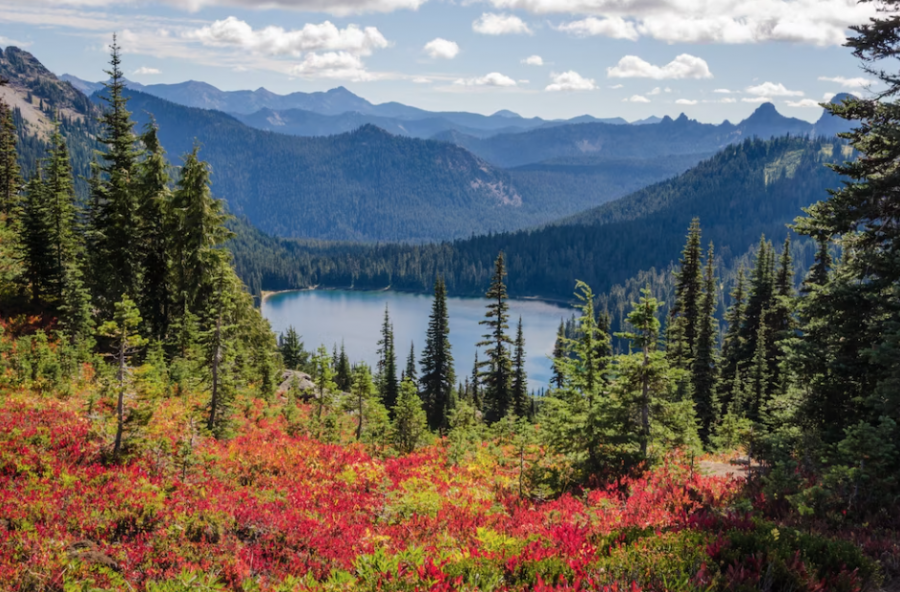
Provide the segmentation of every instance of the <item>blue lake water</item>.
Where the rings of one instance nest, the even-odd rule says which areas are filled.
[[[292,325],[302,336],[306,350],[311,351],[323,344],[331,351],[333,345],[343,343],[352,362],[363,361],[374,366],[385,306],[389,307],[394,330],[399,370],[405,366],[411,342],[415,344],[417,362],[424,346],[427,326],[433,300],[431,296],[386,291],[373,292],[329,290],[316,290],[278,293],[265,298],[261,310],[278,334]],[[529,389],[536,390],[547,386],[552,371],[549,356],[552,352],[560,320],[571,316],[573,309],[536,301],[510,300],[510,337],[514,338],[518,317],[522,317],[526,346]],[[471,374],[477,343],[487,328],[478,324],[483,318],[488,300],[472,298],[448,298],[451,344],[458,381]],[[483,352],[479,352],[480,359],[484,359]]]

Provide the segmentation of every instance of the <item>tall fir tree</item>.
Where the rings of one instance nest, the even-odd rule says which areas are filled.
[[[700,304],[699,330],[697,335],[696,350],[692,366],[691,382],[696,415],[700,423],[699,435],[704,443],[708,443],[712,428],[719,416],[717,397],[718,377],[718,364],[716,346],[718,335],[718,322],[716,318],[717,300],[717,285],[714,250],[711,242],[707,253],[704,277],[704,287]]]
[[[343,342],[342,342],[339,353],[337,357],[335,381],[339,389],[344,392],[350,392],[353,380],[351,364]]]
[[[422,375],[420,379],[421,391],[430,427],[442,430],[447,427],[447,413],[451,394],[455,381],[452,352],[449,337],[450,331],[446,295],[446,288],[443,278],[439,277],[435,280],[433,304],[426,335],[426,343],[422,354],[421,365]]]
[[[557,333],[552,354],[552,362],[553,366],[550,387],[553,389],[559,389],[563,388],[564,382],[564,376],[563,365],[567,357],[566,340],[565,325],[561,319]]]
[[[300,370],[305,365],[303,344],[298,333],[293,326],[289,326],[287,330],[280,336],[279,348],[282,356],[282,360],[285,367],[290,370]]]
[[[518,321],[516,337],[514,344],[512,391],[513,408],[517,416],[522,417],[527,417],[531,415],[531,407],[528,386],[526,366],[525,340],[523,330],[522,317],[520,316]]]
[[[78,220],[77,201],[72,170],[68,148],[57,123],[51,138],[51,145],[46,168],[46,205],[49,218],[49,245],[53,256],[52,269],[46,281],[53,295],[48,294],[57,307],[63,303],[64,294],[70,292],[65,284],[70,275],[70,271],[79,259]]]
[[[5,216],[6,224],[10,225],[14,218],[18,203],[18,196],[22,183],[17,147],[18,137],[12,110],[6,102],[0,99],[0,210]]]
[[[723,340],[721,356],[720,388],[720,403],[722,407],[721,412],[728,407],[733,390],[732,386],[742,364],[742,354],[744,350],[741,335],[742,328],[745,320],[746,302],[746,281],[743,267],[739,267],[734,289],[731,293],[732,304],[726,312],[724,320],[727,328]]]
[[[416,366],[415,347],[414,342],[411,342],[409,354],[407,358],[406,367],[401,378],[410,378],[414,383],[418,384],[418,374]]]
[[[830,240],[821,239],[816,240],[817,250],[813,264],[804,280],[801,292],[805,295],[809,293],[816,287],[821,287],[826,285],[828,281],[830,271],[833,265],[833,259],[829,250],[830,244]]]
[[[377,383],[379,395],[384,406],[390,411],[396,405],[399,392],[399,382],[397,378],[397,367],[393,328],[390,319],[389,309],[386,304],[384,318],[381,331],[381,337],[378,343],[379,347],[377,353],[379,357]]]
[[[696,355],[696,345],[701,323],[700,306],[701,308],[703,277],[700,221],[696,217],[691,224],[680,262],[680,270],[676,274],[674,303],[671,309],[668,327],[667,354],[674,366],[687,369]]]
[[[25,275],[24,279],[29,283],[32,301],[35,306],[41,305],[53,296],[55,288],[53,281],[55,265],[55,254],[52,241],[53,228],[50,212],[50,198],[42,167],[39,162],[37,170],[25,185],[21,216],[20,232],[22,248],[22,259]]]
[[[148,333],[155,339],[164,340],[168,333],[173,301],[170,254],[172,250],[170,243],[177,235],[172,223],[169,167],[164,150],[159,141],[155,124],[151,121],[146,127],[140,139],[145,151],[145,157],[138,165],[136,187],[138,194],[140,265],[143,274],[140,295],[140,305]]]
[[[97,167],[96,176],[91,184],[92,192],[91,230],[93,241],[91,256],[93,288],[102,310],[110,310],[123,293],[139,301],[142,271],[140,267],[140,226],[138,192],[135,187],[136,171],[140,153],[131,115],[127,108],[128,99],[124,95],[125,81],[121,66],[120,47],[115,36],[111,48],[110,70],[106,72],[109,78],[101,97],[106,106],[101,118],[102,132],[98,139],[106,148]]]
[[[512,362],[510,356],[510,346],[512,342],[506,332],[508,328],[508,312],[507,291],[505,283],[506,270],[504,260],[504,255],[501,251],[496,260],[490,288],[485,296],[489,301],[485,318],[479,324],[487,327],[488,332],[483,335],[483,340],[477,343],[477,347],[485,347],[487,358],[480,364],[483,369],[481,375],[484,392],[483,398],[485,417],[487,421],[494,422],[504,418],[511,409],[513,403],[511,394],[512,382]]]

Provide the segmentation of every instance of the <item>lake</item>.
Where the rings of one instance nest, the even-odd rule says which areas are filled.
[[[306,350],[311,351],[323,344],[331,351],[333,345],[343,343],[351,362],[363,361],[374,367],[377,360],[376,352],[386,304],[389,308],[394,331],[399,373],[405,366],[412,341],[415,345],[417,362],[423,349],[433,296],[385,291],[312,290],[277,293],[266,298],[262,305],[262,312],[277,333],[283,332],[291,325],[301,334]],[[552,367],[550,360],[560,320],[571,316],[573,309],[536,301],[510,300],[510,337],[514,339],[519,315],[523,320],[530,391],[548,386]],[[488,300],[475,298],[448,298],[450,338],[458,382],[471,374],[477,344],[486,328],[477,324],[483,318]],[[479,352],[479,359],[484,359],[483,352]]]

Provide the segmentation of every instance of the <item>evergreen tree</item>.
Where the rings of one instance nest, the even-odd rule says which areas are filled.
[[[51,140],[51,146],[46,171],[46,205],[49,218],[48,222],[49,246],[52,253],[52,267],[45,279],[54,303],[58,306],[63,303],[64,294],[70,291],[66,285],[66,281],[79,259],[76,197],[71,164],[68,149],[59,129],[59,124],[56,124]],[[77,281],[77,277],[72,276],[73,281]]]
[[[114,36],[111,48],[111,69],[107,71],[109,80],[101,97],[106,106],[101,119],[103,130],[98,140],[107,148],[101,156],[102,164],[98,165],[97,176],[92,186],[93,193],[92,206],[96,211],[91,213],[93,239],[92,258],[94,289],[102,309],[109,309],[119,296],[126,293],[133,299],[139,299],[141,283],[140,254],[140,227],[138,193],[135,187],[137,165],[140,155],[130,113],[127,108],[128,99],[124,96],[125,82],[121,66],[120,49]]]
[[[174,220],[173,261],[175,275],[174,290],[183,300],[179,308],[187,307],[196,313],[201,303],[212,297],[214,279],[222,274],[228,262],[228,252],[217,247],[235,235],[224,225],[229,217],[224,211],[224,202],[212,197],[209,178],[210,173],[208,164],[198,159],[198,147],[185,157],[177,185],[171,200]]]
[[[393,327],[390,321],[388,306],[386,304],[384,319],[381,331],[381,338],[378,342],[379,348],[377,352],[379,357],[377,382],[380,397],[384,406],[389,410],[393,409],[397,401],[399,385],[397,378],[396,352],[394,346],[394,340]]]
[[[504,280],[506,273],[503,253],[501,251],[496,261],[491,286],[486,295],[489,302],[484,320],[478,323],[487,327],[488,331],[481,342],[477,343],[477,347],[486,347],[487,360],[481,362],[480,366],[487,369],[480,372],[484,388],[484,403],[486,419],[490,422],[495,422],[506,416],[511,409],[513,402],[511,396],[512,364],[509,347],[512,343],[506,332],[508,328],[508,308],[506,287]]]
[[[427,425],[427,417],[420,398],[412,381],[408,379],[400,384],[399,394],[394,411],[393,430],[393,442],[401,454],[408,454],[412,452],[419,446],[423,444],[428,432]]]
[[[470,386],[471,390],[471,400],[472,406],[475,411],[482,411],[482,395],[481,380],[480,365],[477,352],[476,350],[474,363],[471,378],[471,382]]]
[[[746,298],[746,287],[744,271],[742,266],[738,271],[735,287],[731,293],[732,304],[726,312],[724,320],[727,327],[723,341],[721,357],[721,384],[724,389],[720,398],[723,407],[727,407],[731,399],[732,385],[742,363],[742,354],[744,347],[741,337],[741,331],[745,320]]]
[[[53,232],[48,190],[41,165],[37,170],[25,186],[20,228],[23,264],[26,280],[30,283],[32,300],[36,306],[45,302],[52,295],[55,288],[52,282],[55,265],[55,254],[51,238]]]
[[[299,370],[305,366],[305,360],[303,344],[298,333],[293,326],[289,326],[285,333],[281,335],[279,348],[285,368],[292,370]]]
[[[565,325],[561,319],[560,324],[558,329],[553,351],[552,356],[553,366],[550,387],[556,389],[562,389],[564,382],[563,365],[567,357]]]
[[[346,392],[350,391],[353,381],[351,365],[345,349],[343,341],[337,359],[335,381],[339,390]]]
[[[680,270],[676,275],[674,304],[670,311],[669,327],[670,333],[667,343],[669,358],[676,367],[688,368],[696,354],[696,344],[701,325],[702,275],[702,262],[701,235],[699,219],[695,218],[690,225],[689,232],[680,263]]]
[[[113,450],[113,457],[118,459],[123,447],[123,439],[126,422],[125,397],[128,375],[127,371],[128,363],[134,353],[145,345],[146,341],[137,331],[142,321],[136,305],[125,295],[115,306],[116,311],[113,319],[104,323],[98,330],[99,334],[113,340],[117,367],[116,379],[117,383],[116,432]]]
[[[226,284],[226,278],[222,278],[215,282],[214,291],[208,301],[208,307],[205,313],[205,324],[210,328],[202,334],[200,341],[205,351],[210,390],[210,400],[208,408],[207,429],[217,437],[221,437],[225,435],[230,423],[229,412],[234,394],[234,386],[230,372],[233,361],[235,325],[230,323],[235,307],[234,293]]]
[[[450,333],[445,284],[442,278],[438,277],[435,283],[433,304],[426,336],[426,344],[422,354],[421,364],[422,374],[420,381],[422,398],[424,402],[430,427],[436,430],[446,428],[446,412],[455,380],[453,360],[449,338]]]
[[[365,364],[360,364],[353,370],[352,379],[352,384],[349,390],[351,395],[347,401],[353,405],[351,411],[357,414],[357,419],[356,440],[360,441],[363,436],[367,407],[371,405],[375,390],[369,367]]]
[[[785,242],[779,261],[778,269],[775,275],[772,298],[769,304],[770,308],[766,317],[767,325],[766,334],[767,338],[766,353],[768,367],[769,385],[767,389],[767,396],[772,396],[783,389],[784,383],[782,367],[785,356],[784,347],[785,341],[794,337],[795,328],[794,309],[794,279],[793,262],[790,251],[791,240],[789,236]]]
[[[760,326],[766,324],[767,320],[766,315],[773,305],[774,293],[774,279],[773,275],[774,253],[771,243],[762,237],[757,251],[753,270],[751,274],[749,292],[740,331],[741,350],[738,356],[739,363],[749,363],[753,358],[757,349],[756,339],[759,333]]]
[[[695,355],[692,367],[692,390],[696,414],[700,422],[700,436],[704,443],[708,443],[712,427],[718,418],[717,389],[717,364],[716,346],[718,331],[718,323],[715,317],[717,305],[717,283],[715,273],[714,245],[710,244],[707,256],[704,278],[704,289],[701,297],[699,325]]]
[[[172,223],[169,167],[164,150],[159,141],[155,124],[151,121],[146,127],[140,139],[147,156],[138,165],[136,187],[138,201],[140,265],[142,271],[141,298],[140,303],[143,317],[148,326],[148,331],[157,339],[163,339],[168,333],[173,295],[170,291],[171,285],[170,241],[177,235]]]
[[[816,241],[818,247],[815,257],[815,261],[803,283],[802,291],[804,295],[812,291],[814,286],[821,287],[826,285],[828,281],[829,275],[833,262],[829,249],[830,241],[821,239]]]
[[[528,393],[527,376],[525,365],[525,342],[523,330],[522,319],[520,315],[518,322],[514,353],[513,368],[512,391],[513,408],[516,414],[520,417],[528,417],[531,411],[530,398]]]
[[[316,438],[322,437],[323,417],[323,412],[325,408],[331,406],[332,398],[338,386],[334,382],[334,373],[332,360],[325,346],[320,346],[314,355],[312,361],[314,381],[316,385],[316,416],[315,420],[316,426]]]
[[[17,145],[18,140],[16,128],[11,108],[0,98],[0,210],[5,216],[5,224],[10,225],[11,221],[15,216],[18,200],[18,196],[22,182],[18,160]]]
[[[415,352],[415,347],[413,342],[410,343],[410,351],[407,359],[405,371],[402,373],[402,378],[408,378],[415,383],[418,383],[418,375],[416,367]]]

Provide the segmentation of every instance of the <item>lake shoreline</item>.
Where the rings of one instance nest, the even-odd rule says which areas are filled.
[[[378,289],[366,289],[327,287],[311,286],[313,287],[291,289],[272,291],[260,291],[260,298],[261,302],[265,302],[269,297],[289,293],[297,293],[317,291],[342,291],[364,293],[369,292],[373,293],[386,292],[391,292],[416,295],[431,296],[431,293],[396,289],[389,287]],[[569,309],[575,310],[572,301],[535,296],[523,296],[519,297],[511,297],[507,300],[520,301],[539,302],[558,306]],[[472,299],[479,299],[484,296],[460,296],[448,295],[449,298]]]

